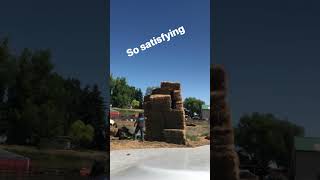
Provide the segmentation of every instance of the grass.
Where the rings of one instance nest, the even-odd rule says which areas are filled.
[[[205,136],[203,137],[209,136],[209,132],[205,132],[200,135],[201,136]]]
[[[199,141],[199,137],[195,135],[186,134],[186,138],[189,140],[194,141]]]

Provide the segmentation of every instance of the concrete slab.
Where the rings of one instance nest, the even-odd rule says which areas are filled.
[[[210,180],[210,146],[203,146],[196,148],[168,148],[146,149],[124,150],[115,151],[111,151],[110,162],[111,180],[127,180],[132,179],[149,180],[151,179],[156,180],[160,179],[173,180],[177,180],[178,178],[182,178],[185,180],[193,179],[202,180]]]

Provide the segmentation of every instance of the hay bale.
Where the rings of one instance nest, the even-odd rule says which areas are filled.
[[[217,145],[233,145],[234,143],[234,138],[232,134],[226,135],[214,135],[214,132],[212,136],[214,138],[213,142],[215,142],[212,144]]]
[[[171,90],[180,90],[180,83],[172,82],[161,82],[161,88]]]
[[[179,90],[174,90],[172,93],[172,100],[177,101],[182,101],[181,91]]]
[[[184,106],[182,101],[178,101],[176,102],[175,103],[175,107],[176,105],[175,109],[182,110],[184,109]]]
[[[167,95],[171,95],[172,91],[168,89],[158,88],[152,90],[152,95],[161,94]]]
[[[170,111],[171,109],[171,104],[169,103],[164,104],[164,103],[162,104],[152,103],[150,104],[151,108],[150,109],[152,112],[156,111],[160,112],[161,111]]]
[[[211,87],[210,91],[211,99],[210,122],[212,126],[210,130],[211,142],[212,146],[211,147],[212,168],[216,170],[212,179],[239,180],[239,160],[234,148],[234,139],[233,130],[231,122],[230,112],[226,102],[227,88],[225,71],[222,67],[213,65],[215,66],[211,66]]]
[[[211,67],[211,91],[224,91],[224,93],[227,89],[226,78],[226,74],[224,68],[220,66],[215,66]]]
[[[185,130],[171,129],[164,129],[163,132],[164,137],[165,141],[169,143],[180,144],[186,144],[186,141]]]
[[[184,115],[184,111],[169,111],[164,114],[165,116],[165,128],[170,129],[185,129],[185,122]]]
[[[171,108],[171,96],[169,95],[152,95],[150,96],[149,107],[150,105],[149,109],[152,111],[169,111]]]
[[[150,101],[150,96],[152,95],[146,95],[148,96],[144,96],[144,102],[146,102]]]
[[[169,103],[167,102],[171,103],[171,96],[169,95],[162,95],[156,94],[158,95],[151,95],[150,97],[150,101],[148,102],[154,103],[159,103],[157,104],[165,103]]]
[[[144,113],[146,117],[147,115],[150,111],[151,110],[151,106],[150,102],[144,102],[143,107],[144,105]]]
[[[147,137],[153,140],[161,140],[163,139],[163,135],[162,132],[164,128],[164,112],[160,112],[160,111],[158,112],[153,112],[149,113],[148,120],[147,118],[145,122],[146,128],[146,137]]]
[[[235,180],[239,180],[239,167],[238,169],[239,163],[238,158],[235,152],[229,151],[230,152],[220,153],[222,154],[213,152],[211,154],[212,161],[211,166],[214,170],[215,168],[215,173],[213,173],[213,179]]]
[[[226,110],[222,111],[215,111],[211,110],[210,115],[210,122],[211,126],[216,127],[216,126],[221,127],[232,127],[232,125],[230,111]]]
[[[222,153],[233,152],[235,148],[235,146],[233,145],[213,145],[215,140],[212,136],[213,135],[209,135],[211,136],[211,140],[213,141],[211,148],[211,149],[213,152],[218,154],[220,153],[224,154]]]
[[[150,101],[168,101],[168,99],[171,100],[171,96],[170,95],[158,94],[153,94],[155,95],[150,95]]]

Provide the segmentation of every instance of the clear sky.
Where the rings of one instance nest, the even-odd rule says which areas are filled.
[[[255,111],[260,112],[267,112],[274,113],[281,117],[305,127],[307,136],[320,136],[320,118],[319,114],[320,102],[320,25],[319,21],[320,17],[320,2],[315,0],[301,1],[295,0],[285,1],[271,0],[267,1],[245,0],[217,0],[215,9],[216,21],[214,24],[216,30],[215,53],[214,63],[224,64],[229,76],[230,94],[229,99],[234,121],[238,121],[241,115]]]
[[[23,48],[38,49],[50,49],[52,53],[52,60],[55,66],[55,71],[66,77],[71,77],[79,79],[84,84],[91,84],[96,83],[105,96],[107,91],[108,67],[106,46],[107,44],[107,18],[106,14],[107,8],[104,1],[73,0],[30,0],[26,1],[20,0],[7,0],[1,1],[0,10],[0,37],[8,36],[11,46],[16,52],[20,52]]]
[[[150,86],[159,86],[161,81],[176,81],[181,83],[183,97],[194,97],[199,98],[209,104],[210,100],[210,78],[209,74],[210,54],[210,34],[209,23],[210,11],[209,0],[174,0],[161,0],[156,1],[144,0],[111,0],[111,43],[111,60],[110,64],[111,72],[114,76],[126,77],[130,85],[141,88],[144,93],[145,89]],[[127,57],[126,49],[137,47],[162,33],[165,33],[183,25],[186,32],[184,35],[173,37],[169,42],[164,42],[131,57]]]

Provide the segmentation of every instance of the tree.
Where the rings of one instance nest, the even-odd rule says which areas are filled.
[[[111,74],[110,76],[110,90],[111,102],[112,106],[122,108],[126,108],[130,107],[133,100],[139,101],[139,105],[138,108],[142,108],[143,96],[141,89],[138,89],[133,86],[129,86],[126,79],[127,78],[121,77],[114,78]]]
[[[123,108],[124,107],[129,107],[132,99],[131,100],[130,93],[130,87],[129,87],[125,78],[119,78],[119,77],[113,80],[113,87],[111,90],[111,104],[115,107],[119,107]]]
[[[149,86],[151,87],[147,87],[145,95],[146,95],[146,96],[151,94],[153,89],[160,88],[157,86]]]
[[[184,107],[188,110],[189,110],[192,116],[195,114],[193,113],[201,114],[201,109],[202,105],[203,105],[206,103],[201,100],[193,97],[189,97],[184,100]]]
[[[2,41],[0,38],[0,109],[4,104],[3,105],[4,101],[5,100],[7,95],[8,89],[14,82],[16,71],[16,65],[15,60],[11,53],[10,52],[9,47],[9,43],[8,38],[4,38]]]
[[[238,125],[235,130],[235,140],[236,144],[242,148],[247,152],[253,157],[259,166],[262,167],[262,172],[260,172],[260,175],[265,175],[268,169],[268,165],[270,161],[275,161],[279,165],[289,167],[289,164],[292,158],[292,151],[294,140],[294,136],[304,136],[304,128],[285,120],[280,119],[271,114],[252,113],[251,115],[245,115],[241,117]]]
[[[72,125],[70,129],[70,135],[74,143],[75,142],[77,144],[87,146],[92,142],[94,135],[94,130],[92,126],[90,125],[86,125],[80,120],[76,120]]]
[[[134,100],[138,101],[139,103],[138,107],[135,108],[143,108],[143,94],[140,88],[135,90],[135,95]]]
[[[140,107],[140,102],[134,99],[131,103],[131,106],[136,109]]]
[[[68,135],[72,124],[78,119],[82,119],[87,124],[93,128],[93,134],[96,145],[102,144],[107,138],[99,138],[106,122],[104,102],[98,86],[86,86],[82,87],[79,80],[75,79],[66,79],[54,71],[54,66],[51,61],[51,54],[49,50],[39,50],[33,51],[29,49],[25,49],[19,54],[11,54],[9,48],[7,39],[0,42],[0,116],[1,124],[9,124],[4,127],[0,127],[1,132],[6,132],[8,136],[8,143],[15,144],[30,144],[30,140],[34,142],[42,138],[50,138],[63,135]],[[6,116],[3,115],[5,111]]]

